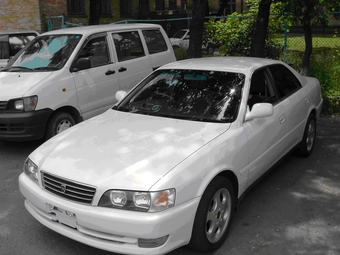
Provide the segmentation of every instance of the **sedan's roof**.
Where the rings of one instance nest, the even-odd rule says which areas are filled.
[[[259,68],[270,65],[275,64],[279,64],[277,63],[283,64],[283,62],[276,60],[260,58],[248,57],[209,57],[207,58],[196,58],[179,61],[170,63],[165,65],[160,68],[163,69],[186,69],[203,70],[220,71],[235,72],[246,73],[250,73]]]
[[[157,24],[134,23],[133,23],[131,24],[113,24],[99,25],[83,26],[68,28],[55,30],[47,32],[46,32],[42,35],[57,34],[82,34],[86,36],[91,34],[104,32],[111,31],[125,30],[134,29],[151,29],[160,28],[161,26]]]

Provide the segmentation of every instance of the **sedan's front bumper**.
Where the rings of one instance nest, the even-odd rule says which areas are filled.
[[[22,173],[19,178],[19,184],[20,190],[26,199],[24,205],[34,218],[47,227],[63,235],[75,240],[94,247],[112,252],[127,254],[164,254],[186,244],[190,241],[191,233],[194,219],[200,198],[195,198],[185,203],[162,212],[154,213],[137,212],[77,204],[57,197],[47,192],[38,185],[33,182],[26,174]],[[154,248],[140,248],[137,242],[142,239],[155,239],[168,236],[167,240],[162,246]],[[72,218],[65,218],[65,215]]]

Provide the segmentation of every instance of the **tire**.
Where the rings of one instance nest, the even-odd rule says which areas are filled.
[[[218,248],[222,245],[226,238],[230,229],[235,209],[235,203],[234,190],[232,185],[228,179],[221,177],[216,177],[208,186],[202,197],[197,210],[194,222],[191,239],[188,245],[191,249],[201,252],[206,252],[214,250]]]
[[[45,136],[45,140],[47,140],[56,135],[71,127],[75,125],[75,121],[73,117],[68,113],[64,112],[57,112],[59,113],[55,113],[51,118],[47,126],[46,134]]]
[[[314,147],[316,136],[316,119],[314,114],[312,112],[309,117],[307,121],[303,136],[303,138],[300,144],[299,151],[298,151],[300,156],[304,157],[308,157],[312,152]]]

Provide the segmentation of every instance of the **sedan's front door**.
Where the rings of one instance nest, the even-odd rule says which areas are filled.
[[[249,185],[257,179],[270,167],[277,161],[277,157],[285,150],[281,147],[288,129],[286,111],[286,102],[279,102],[274,89],[271,85],[266,69],[263,69],[256,72],[252,75],[252,80],[250,89],[251,93],[259,93],[256,95],[262,98],[263,102],[269,102],[273,104],[273,115],[269,117],[254,119],[243,123],[243,127],[248,139],[249,159],[248,157],[249,167]]]

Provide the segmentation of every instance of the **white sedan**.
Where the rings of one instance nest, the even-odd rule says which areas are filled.
[[[236,57],[194,59],[171,63],[160,68],[143,80],[129,94],[119,90],[116,95],[119,101],[113,108],[100,115],[63,132],[40,146],[29,156],[24,165],[24,171],[19,178],[20,189],[25,199],[25,206],[32,216],[50,229],[75,240],[100,249],[123,254],[164,254],[185,244],[201,253],[219,248],[225,240],[231,225],[234,212],[240,199],[254,182],[258,179],[281,158],[292,150],[297,149],[303,157],[312,154],[316,136],[316,121],[320,114],[323,101],[321,97],[319,81],[314,78],[304,77],[282,62],[267,59]]]

